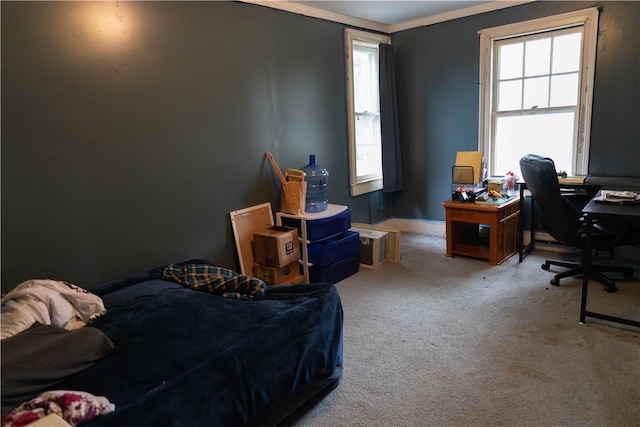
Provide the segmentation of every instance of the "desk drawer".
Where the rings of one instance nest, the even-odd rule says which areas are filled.
[[[518,203],[515,204],[512,204],[507,206],[502,209],[499,210],[498,216],[499,220],[505,219],[506,218],[520,211],[520,207]]]
[[[489,223],[490,219],[495,219],[495,213],[474,210],[462,209],[449,209],[450,213],[450,217],[452,221],[478,223]]]

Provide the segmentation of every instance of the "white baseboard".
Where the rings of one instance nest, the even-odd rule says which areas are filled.
[[[444,221],[426,220],[392,218],[377,224],[387,227],[397,228],[402,232],[408,232],[435,236],[442,237],[446,237],[446,225]],[[555,239],[547,233],[541,232],[536,232],[536,249],[558,252],[569,252],[572,250],[562,245],[554,244]],[[529,231],[524,231],[523,236],[524,242],[528,244],[531,238]]]
[[[387,227],[396,228],[403,232],[409,232],[437,236],[444,236],[446,228],[444,221],[433,221],[425,220],[407,219],[393,218],[378,224]]]

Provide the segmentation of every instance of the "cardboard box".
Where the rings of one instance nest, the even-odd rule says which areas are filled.
[[[360,244],[359,255],[359,264],[376,268],[383,262],[387,260],[388,256],[388,232],[375,230],[352,228],[350,229],[359,233]]]
[[[300,274],[300,265],[298,261],[296,261],[284,267],[279,268],[275,267],[266,266],[259,264],[254,264],[253,271],[255,277],[270,285],[289,283],[299,283],[295,280]]]
[[[254,233],[254,244],[255,262],[262,265],[272,267],[281,268],[298,261],[300,257],[300,248],[297,229],[292,227],[273,226]]]

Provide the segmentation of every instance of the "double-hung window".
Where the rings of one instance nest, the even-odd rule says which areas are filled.
[[[382,155],[380,117],[379,75],[379,43],[390,43],[390,37],[351,29],[347,29],[345,34],[346,46],[349,141],[350,171],[350,184],[352,196],[382,189]]]
[[[564,171],[571,175],[587,175],[589,140],[597,32],[598,8],[584,10],[480,31],[481,58],[480,81],[480,148],[487,158],[490,175],[503,175],[509,171],[519,171],[519,159],[530,152],[553,158],[558,171]]]

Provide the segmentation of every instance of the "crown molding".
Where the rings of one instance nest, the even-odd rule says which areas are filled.
[[[345,24],[347,25],[385,33],[389,33],[389,26],[384,24],[368,20],[349,16],[336,13],[315,8],[301,4],[283,0],[240,0],[241,2],[263,6],[286,11],[307,16]]]
[[[422,18],[388,26],[388,32],[391,33],[419,27],[431,25],[456,19],[484,13],[503,9],[528,3],[534,2],[539,0],[497,0],[489,3],[485,3],[445,13]]]
[[[319,9],[299,3],[283,0],[239,0],[244,3],[253,4],[290,12],[316,18],[323,19],[365,29],[391,34],[396,32],[419,27],[431,25],[468,16],[484,13],[533,2],[539,0],[498,0],[488,3],[484,3],[474,6],[454,11],[427,17],[417,19],[397,24],[390,25],[369,20],[353,17]]]

